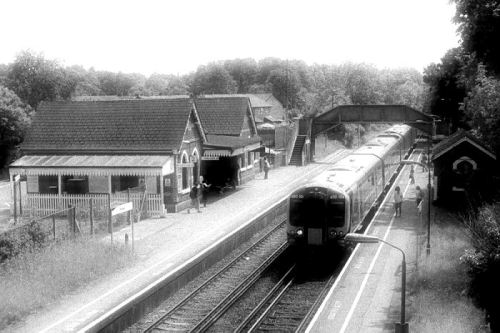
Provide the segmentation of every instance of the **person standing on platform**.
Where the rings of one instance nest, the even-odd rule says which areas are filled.
[[[417,207],[419,210],[420,213],[421,211],[421,205],[424,198],[424,193],[420,187],[421,186],[416,186],[416,203]]]
[[[422,166],[422,172],[426,171],[425,170],[425,167],[427,167],[428,158],[426,154],[427,153],[423,153],[421,160]]]
[[[401,212],[403,197],[399,186],[396,186],[394,193],[394,197],[395,215],[397,217],[401,217]]]
[[[208,193],[209,189],[211,186],[211,184],[207,184],[207,183],[203,176],[200,176],[200,180],[201,192],[202,196],[201,198],[201,202],[203,205],[203,207],[206,207],[208,197]]]
[[[270,164],[267,158],[268,157],[264,157],[264,171],[265,175],[264,179],[268,179],[268,173],[270,169]]]
[[[411,165],[410,174],[409,173],[410,184],[415,184],[414,173],[414,167],[415,166]]]
[[[198,213],[201,213],[200,206],[200,202],[199,197],[200,193],[200,187],[198,183],[199,182],[195,182],[191,188],[189,195],[191,200],[191,206],[192,207],[188,208],[188,214],[190,213],[190,209],[194,207],[195,208],[197,209]]]

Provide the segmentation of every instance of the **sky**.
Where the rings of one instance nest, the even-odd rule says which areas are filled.
[[[0,64],[12,63],[19,52],[29,49],[42,54],[49,59],[56,59],[65,66],[78,65],[88,68],[128,73],[136,72],[148,75],[154,73],[177,74],[182,75],[196,70],[198,66],[214,61],[239,58],[253,58],[257,60],[268,57],[302,60],[309,64],[340,64],[346,62],[365,62],[381,68],[411,67],[421,71],[432,62],[439,62],[448,49],[458,46],[459,38],[452,20],[456,7],[447,0],[266,0],[117,0],[0,0],[1,20]]]

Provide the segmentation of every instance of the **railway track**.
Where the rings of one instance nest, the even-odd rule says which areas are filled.
[[[171,309],[164,314],[155,322],[145,329],[145,332],[158,332],[175,331],[192,332],[203,331],[208,327],[243,293],[258,279],[260,275],[288,246],[283,238],[286,226],[285,219],[267,234],[262,237],[251,247],[221,269]]]
[[[337,276],[335,273],[328,274],[322,278],[312,279],[306,276],[301,277],[305,272],[300,272],[300,268],[295,265],[290,268],[262,300],[242,321],[234,330],[234,332],[286,331],[291,332],[299,331],[305,327],[311,316],[334,282]]]

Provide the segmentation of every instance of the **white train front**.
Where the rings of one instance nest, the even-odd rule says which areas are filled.
[[[289,211],[287,233],[288,241],[296,245],[325,245],[336,242],[347,233],[352,232],[357,228],[393,176],[415,140],[415,130],[405,125],[396,125],[387,130],[332,166],[309,182],[292,193],[289,198]]]

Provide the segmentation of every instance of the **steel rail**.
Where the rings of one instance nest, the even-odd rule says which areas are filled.
[[[211,283],[239,261],[240,261],[250,252],[255,249],[266,240],[271,236],[279,229],[283,227],[286,221],[281,221],[270,231],[257,240],[254,244],[244,251],[231,261],[215,273],[199,286],[185,297],[171,309],[164,314],[157,320],[149,326],[143,332],[152,332],[167,318],[182,307]]]

